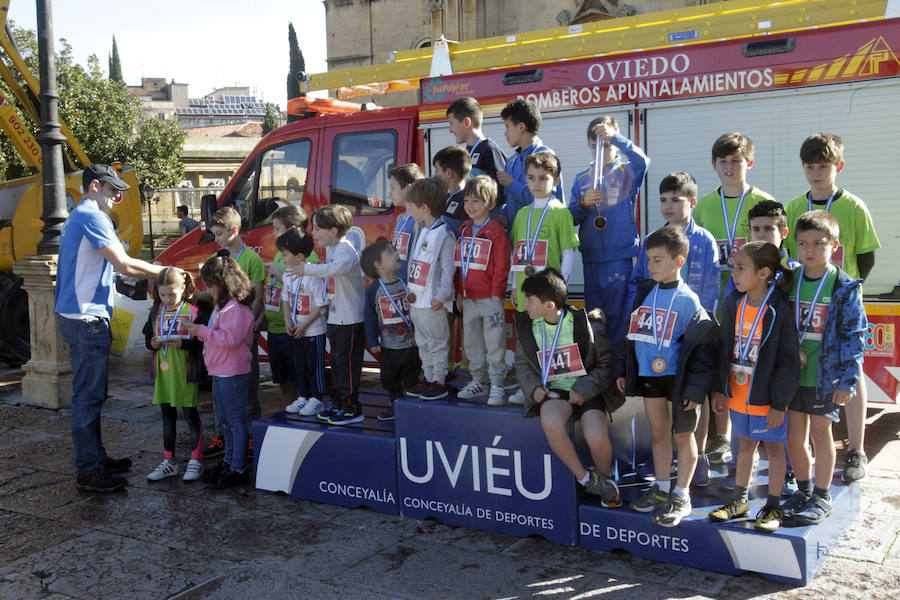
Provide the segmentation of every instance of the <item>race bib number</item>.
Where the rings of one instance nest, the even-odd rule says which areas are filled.
[[[295,297],[296,303],[296,309],[294,313],[295,324],[298,317],[307,317],[310,315],[311,307],[311,296],[307,294],[300,294]],[[293,305],[293,299],[292,300],[292,307]]]
[[[410,238],[410,234],[402,231],[394,231],[393,246],[397,250],[400,260],[408,260],[408,249]]]
[[[334,278],[328,278],[326,286],[326,294],[327,298],[330,302],[334,300],[335,290]]]
[[[537,240],[531,262],[529,263],[526,242],[526,240],[519,240],[515,249],[511,270],[516,271],[524,271],[526,267],[530,264],[538,271],[544,270],[547,266],[548,240]]]
[[[727,239],[717,239],[716,243],[720,268],[730,270],[732,266],[729,260],[735,251],[739,249],[749,241],[744,237],[734,238],[734,246],[730,245]]]
[[[423,291],[426,287],[426,285],[432,264],[426,262],[415,260],[409,262],[408,281],[409,288],[414,291]]]
[[[732,364],[742,366],[749,370],[747,373],[751,372],[757,361],[761,339],[761,334],[762,324],[760,323],[753,335],[746,361],[742,362],[740,358],[738,327],[741,327],[743,331],[742,336],[745,345],[748,336],[750,327],[753,323],[747,323],[743,325],[735,323],[735,341],[733,346],[732,359]]]
[[[828,304],[821,304],[817,303],[814,312],[807,325],[804,340],[810,340],[821,341],[824,329],[824,323],[828,308]],[[800,314],[801,312],[800,324],[805,323],[809,314],[810,302],[801,301],[800,304]]]
[[[282,288],[276,284],[276,280],[274,278],[270,278],[270,283],[264,288],[264,308],[268,311],[278,311],[280,308],[280,303],[282,292]]]
[[[572,344],[562,346],[557,348],[554,353],[551,362],[550,373],[547,379],[548,382],[565,378],[580,377],[586,375],[586,372],[577,344]],[[537,351],[539,365],[543,362],[543,352]]]
[[[627,338],[633,341],[649,343],[654,345],[658,342],[654,336],[653,324],[651,320],[651,316],[652,308],[647,306],[641,306],[632,313]],[[665,331],[663,332],[664,323],[666,315],[666,310],[657,308],[656,313],[656,332],[662,332],[663,338],[663,347],[670,347],[677,318],[677,311],[672,311],[669,317],[669,322]]]
[[[164,317],[163,319],[162,326],[158,332],[157,335],[162,338],[168,333],[174,318],[176,322],[169,339],[191,339],[186,325],[191,321],[188,315],[180,315],[176,317],[172,316]]]
[[[483,271],[487,269],[492,244],[491,240],[480,238],[475,238],[474,241],[470,238],[461,237],[456,245],[454,262],[457,267],[462,267],[463,262],[462,257],[470,253],[469,269]]]
[[[379,309],[381,320],[384,325],[394,325],[405,324],[403,316],[395,310],[389,298],[384,295],[379,295]],[[409,312],[409,307],[404,293],[391,295],[395,303],[407,316]]]

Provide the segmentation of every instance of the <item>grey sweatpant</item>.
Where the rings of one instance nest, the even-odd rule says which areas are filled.
[[[425,381],[443,384],[448,371],[447,364],[449,338],[450,334],[446,309],[433,310],[429,308],[418,308],[410,305],[410,314],[415,328],[415,340],[419,350]]]
[[[485,383],[489,374],[491,386],[502,386],[506,372],[505,353],[506,347],[504,303],[502,299],[486,298],[482,299],[462,299],[463,323],[463,341],[465,352],[474,381]]]

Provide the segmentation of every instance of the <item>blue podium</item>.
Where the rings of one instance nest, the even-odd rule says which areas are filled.
[[[521,536],[536,534],[561,544],[574,545],[577,541],[577,505],[579,498],[574,479],[569,471],[550,450],[538,419],[524,419],[520,407],[488,407],[481,403],[450,400],[426,402],[403,398],[395,404],[398,453],[398,481],[400,512],[404,516],[420,519],[434,517],[445,523]]]
[[[383,424],[375,418],[388,405],[388,396],[376,390],[366,390],[360,397],[366,419],[361,423],[345,426],[332,426],[314,417],[300,417],[282,412],[253,421],[254,456],[256,467],[256,488],[263,491],[284,492],[294,497],[349,507],[366,506],[380,513],[398,514],[397,465],[397,447],[392,424]]]

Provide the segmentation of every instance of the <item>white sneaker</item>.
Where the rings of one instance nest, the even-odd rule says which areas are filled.
[[[458,392],[457,397],[461,399],[469,399],[484,396],[486,391],[485,385],[477,381],[472,380],[463,389]]]
[[[298,413],[306,405],[308,401],[306,397],[299,396],[298,398],[285,408],[285,411],[289,413]]]
[[[177,475],[179,473],[179,469],[176,463],[169,459],[164,459],[151,473],[147,475],[147,479],[151,481],[157,481],[169,477]]]
[[[491,406],[496,406],[503,405],[505,401],[505,393],[504,389],[500,386],[491,386],[490,390],[489,397],[487,404]]]
[[[200,479],[204,471],[203,463],[197,459],[190,459],[183,477],[183,481],[194,481]]]
[[[324,410],[324,406],[320,400],[314,397],[308,399],[303,407],[299,411],[300,416],[312,416],[318,414]]]
[[[521,389],[517,389],[507,400],[510,404],[524,405],[525,401],[525,396]]]

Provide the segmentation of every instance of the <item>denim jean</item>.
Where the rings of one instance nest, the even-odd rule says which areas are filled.
[[[252,354],[251,371],[249,377],[247,389],[246,414],[248,432],[254,419],[261,418],[261,407],[259,397],[259,372],[258,341],[255,337],[251,347]],[[214,418],[214,430],[217,436],[223,436],[223,419],[215,403],[213,408]]]
[[[247,397],[247,390],[251,375],[247,374],[224,377],[220,376],[212,376],[215,403],[222,423],[225,445],[224,461],[233,471],[245,472],[249,434],[246,411]]]
[[[72,319],[57,316],[58,329],[68,346],[73,378],[73,394],[71,402],[71,427],[75,465],[78,475],[84,475],[100,470],[104,465],[106,453],[101,440],[101,409],[107,393],[109,356],[112,338],[108,319],[97,318],[89,321]]]

